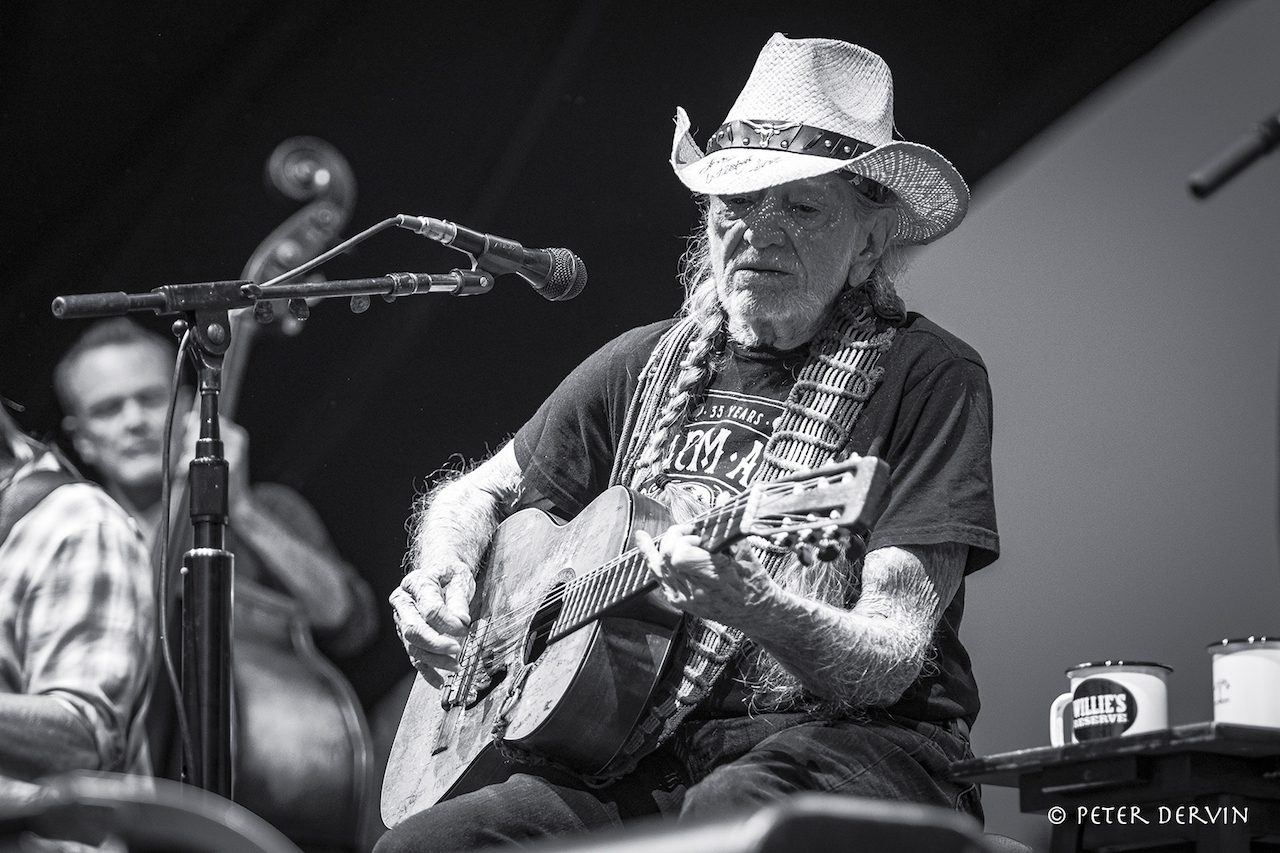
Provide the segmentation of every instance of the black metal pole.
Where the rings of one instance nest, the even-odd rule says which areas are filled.
[[[223,357],[230,342],[230,326],[226,310],[196,312],[192,328],[199,381],[200,405],[200,431],[195,456],[189,467],[190,516],[193,529],[193,547],[183,558],[182,637],[182,702],[193,732],[193,765],[183,768],[186,782],[232,800],[233,795],[232,736],[232,594],[234,575],[234,555],[226,549],[226,528],[229,516],[228,467],[220,437],[218,405]]]
[[[1203,200],[1251,164],[1280,146],[1280,113],[1266,118],[1252,131],[1238,140],[1190,177],[1189,188],[1193,195]]]

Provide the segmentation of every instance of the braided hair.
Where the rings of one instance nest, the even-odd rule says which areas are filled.
[[[727,317],[719,300],[714,279],[711,274],[709,241],[706,227],[690,238],[689,247],[681,261],[681,279],[687,293],[678,316],[694,318],[698,325],[698,330],[680,367],[680,373],[671,387],[665,404],[635,464],[643,482],[654,484],[660,481],[667,450],[689,414],[701,399],[712,376],[725,357],[727,338]]]

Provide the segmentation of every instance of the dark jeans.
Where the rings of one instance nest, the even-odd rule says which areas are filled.
[[[374,852],[469,850],[619,825],[631,819],[660,814],[683,820],[743,812],[799,792],[820,792],[924,803],[959,810],[983,820],[977,786],[945,781],[949,762],[971,757],[966,726],[960,720],[946,726],[910,721],[877,713],[862,721],[825,721],[806,714],[763,714],[750,717],[686,721],[671,745],[646,758],[629,776],[604,788],[591,788],[569,774],[546,768],[523,768],[505,781],[443,802],[411,817],[382,837]]]

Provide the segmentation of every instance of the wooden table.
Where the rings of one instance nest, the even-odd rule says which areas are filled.
[[[1019,788],[1022,812],[1043,812],[1053,824],[1052,852],[1113,850],[1280,851],[1280,729],[1224,724],[1210,722],[1056,747],[1041,747],[977,758],[952,764],[952,777],[966,781]]]

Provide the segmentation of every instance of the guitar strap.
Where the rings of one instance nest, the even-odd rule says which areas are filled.
[[[873,312],[861,287],[844,291],[829,322],[812,341],[809,354],[785,403],[785,412],[767,443],[752,481],[763,482],[846,458],[853,426],[884,374],[877,362],[893,343],[896,329]],[[640,759],[668,740],[685,717],[711,690],[745,642],[741,632],[710,620],[687,617],[674,662],[656,692],[656,699],[615,758],[595,780],[603,782],[627,774]],[[675,324],[659,341],[642,372],[625,421],[610,485],[623,484],[652,495],[661,489],[659,482],[646,480],[636,464],[681,371],[680,365],[697,335],[697,322],[687,316]],[[760,561],[775,577],[798,570],[793,552],[759,539],[751,540]],[[800,698],[800,687],[794,683],[780,695],[763,685],[752,685],[757,697],[778,705]],[[814,571],[848,571],[848,566],[819,562]],[[683,431],[683,423],[671,431],[672,440]]]
[[[62,470],[37,470],[25,475],[0,489],[0,544],[4,543],[12,529],[23,517],[57,488],[70,483],[78,482],[78,478]]]

